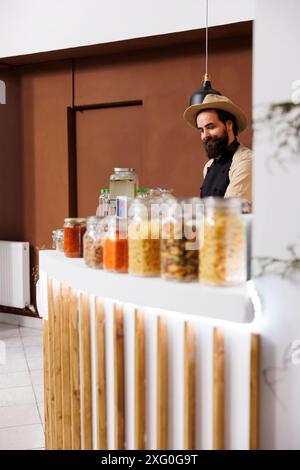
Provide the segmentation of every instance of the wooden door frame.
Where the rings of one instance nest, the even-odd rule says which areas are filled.
[[[99,109],[134,106],[143,106],[143,100],[129,100],[127,101],[98,103],[85,105],[73,106],[67,108],[67,118],[68,140],[68,207],[69,217],[78,217],[78,196],[77,198],[78,190],[77,167],[76,129],[76,116],[77,112]]]

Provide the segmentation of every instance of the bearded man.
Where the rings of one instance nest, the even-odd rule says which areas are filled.
[[[247,128],[247,119],[243,111],[225,96],[212,94],[207,94],[202,103],[202,104],[191,105],[184,113],[184,117],[188,124],[200,132],[200,136],[205,148],[209,160],[205,165],[203,174],[204,178],[203,184],[200,190],[200,197],[205,197],[212,196],[229,198],[236,197],[247,200],[251,205],[252,201],[252,150],[239,143],[237,139],[238,134]]]

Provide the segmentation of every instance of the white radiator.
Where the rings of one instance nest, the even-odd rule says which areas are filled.
[[[22,308],[30,305],[30,272],[29,249],[29,243],[25,242],[16,242],[0,241],[0,305],[9,307]]]

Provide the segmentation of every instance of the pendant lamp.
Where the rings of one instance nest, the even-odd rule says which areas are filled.
[[[209,76],[208,73],[208,0],[206,0],[206,70],[201,88],[193,93],[190,99],[190,106],[192,105],[201,104],[207,94],[214,94],[221,95],[221,93],[216,90],[213,89],[211,85],[211,81]]]

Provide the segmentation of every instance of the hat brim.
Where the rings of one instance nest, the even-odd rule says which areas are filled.
[[[237,122],[238,131],[239,133],[243,131],[247,128],[247,119],[243,111],[237,106],[232,103],[227,103],[223,101],[217,101],[213,103],[205,103],[193,105],[186,109],[183,116],[186,122],[192,127],[198,129],[196,121],[196,117],[200,111],[211,109],[218,109],[226,111],[232,114],[236,118]]]

